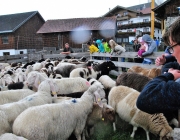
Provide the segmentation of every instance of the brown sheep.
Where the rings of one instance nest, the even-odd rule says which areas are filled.
[[[116,86],[122,85],[125,86],[132,88],[140,92],[141,92],[144,87],[144,86],[152,79],[148,77],[134,72],[130,73],[128,73],[126,72],[121,74],[117,77],[116,82]]]
[[[129,68],[127,72],[129,73],[130,72],[135,72],[142,75],[146,76],[150,78],[154,78],[160,75],[161,73],[161,69],[159,68],[153,68],[149,69],[138,66],[134,66],[130,68],[130,70]]]

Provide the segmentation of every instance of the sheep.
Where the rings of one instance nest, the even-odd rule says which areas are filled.
[[[52,103],[52,98],[50,93],[52,92],[56,92],[56,90],[52,84],[52,83],[48,81],[44,81],[45,84],[39,86],[38,90],[39,91],[34,94],[28,96],[22,99],[17,102],[10,103],[6,104],[0,106],[0,135],[4,133],[12,132],[12,125],[17,116],[21,113],[28,108],[33,106],[37,106],[45,104],[49,104]]]
[[[7,86],[7,90],[11,90],[22,89],[31,89],[32,91],[32,87],[28,87],[26,83],[25,85],[23,82],[19,82],[10,84]]]
[[[50,139],[57,140],[66,140],[73,133],[74,133],[77,139],[81,140],[81,135],[84,129],[86,122],[88,116],[92,110],[93,106],[94,99],[96,99],[96,101],[102,108],[102,104],[98,93],[100,92],[104,92],[103,90],[96,85],[93,85],[89,87],[89,88],[79,99],[67,100],[60,103],[54,104],[49,104],[33,107],[27,109],[18,116],[14,122],[13,127],[13,133],[17,135],[25,137],[28,139],[33,139],[31,140],[39,139],[46,140]],[[28,118],[31,117],[30,119]]]
[[[152,79],[148,77],[134,72],[131,73],[125,72],[121,74],[117,77],[116,82],[116,86],[122,85],[125,86],[132,88],[140,92],[141,92],[144,87],[144,86]]]
[[[114,80],[107,75],[103,75],[97,80],[104,86],[105,94],[106,92],[106,97],[105,97],[108,101],[109,90],[110,92],[111,88],[115,86],[116,84]]]
[[[35,92],[29,89],[21,89],[17,90],[13,90],[1,91],[0,94],[0,105],[13,102],[17,102],[18,101],[29,95],[34,94]]]
[[[33,66],[33,71],[40,71],[41,68],[45,67],[45,62],[43,61],[41,62],[36,62]]]
[[[95,125],[100,122],[109,123],[111,123],[115,121],[115,112],[113,108],[111,106],[107,105],[107,101],[108,100],[104,99],[102,100],[103,106],[103,108],[102,108],[96,103],[93,104],[93,109],[91,113],[89,114],[86,122],[86,126],[84,130],[84,134],[86,137],[90,137],[93,134],[94,128]]]
[[[93,66],[93,68],[77,68],[72,70],[69,77],[82,77],[86,79],[90,77],[97,79],[100,79],[98,78],[102,75],[108,75],[110,71],[116,69],[116,68],[115,64],[111,61],[106,61],[102,63],[97,65]]]
[[[30,86],[35,86],[33,87],[38,88],[39,84],[43,81],[49,77],[44,73],[42,73],[35,71],[33,71],[29,73],[25,82],[26,84]]]
[[[127,72],[130,73],[128,72],[133,72],[146,76],[150,78],[154,78],[160,75],[161,73],[161,69],[159,68],[152,68],[150,69],[144,68],[140,66],[134,66],[130,68],[129,68]]]
[[[0,136],[0,140],[27,140],[27,139],[23,137],[17,136],[11,133],[6,133]]]
[[[126,51],[125,48],[120,45],[118,45],[115,41],[111,39],[110,41],[109,39],[109,44],[111,48],[111,56],[115,51],[117,55],[118,53],[118,55],[121,54],[121,53]]]
[[[134,137],[137,127],[142,127],[146,132],[147,140],[149,140],[149,132],[150,132],[156,135],[159,135],[161,140],[163,137],[167,137],[167,138],[171,137],[172,129],[169,125],[166,119],[162,113],[156,114],[149,114],[144,112],[140,110],[136,107],[136,100],[140,93],[136,90],[133,89],[126,86],[116,86],[111,89],[111,90],[108,97],[109,102],[108,100],[109,105],[113,107],[115,111],[119,116],[122,120],[124,120],[132,125],[133,125],[133,131],[131,135],[131,137]]]

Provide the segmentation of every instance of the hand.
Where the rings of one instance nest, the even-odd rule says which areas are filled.
[[[175,69],[171,68],[168,70],[168,72],[173,74],[174,78],[174,80],[178,80],[176,79],[180,78],[180,70]]]
[[[164,53],[162,56],[156,58],[155,63],[158,67],[159,66],[165,64],[166,60]]]

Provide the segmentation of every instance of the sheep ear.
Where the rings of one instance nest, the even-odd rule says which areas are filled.
[[[96,103],[102,108],[103,108],[103,104],[100,97],[99,93],[96,91],[94,92]]]
[[[58,92],[57,86],[54,85],[52,81],[48,81],[48,82],[50,86],[50,90],[51,90],[53,95],[57,95],[57,90]]]
[[[40,84],[39,76],[40,75],[36,74],[36,78],[34,84],[34,86],[38,89],[39,84]]]

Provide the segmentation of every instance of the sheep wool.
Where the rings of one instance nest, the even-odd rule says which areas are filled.
[[[11,90],[1,91],[0,94],[0,105],[2,105],[8,103],[16,102],[26,97],[35,93],[35,92],[29,89],[21,89],[17,90]]]
[[[144,86],[152,79],[148,77],[134,72],[130,73],[125,72],[121,74],[117,77],[116,82],[116,86],[123,85],[121,86],[126,86],[134,89],[140,92],[141,92],[144,87]]]
[[[11,133],[6,133],[0,136],[0,140],[27,140],[27,139],[23,137],[17,136]]]
[[[116,112],[122,120],[123,120],[130,123],[132,126],[133,124],[133,131],[131,135],[131,137],[135,137],[134,136],[138,126],[139,127],[143,128],[146,132],[147,140],[149,140],[149,132],[150,132],[156,135],[159,135],[161,139],[164,137],[168,138],[172,137],[171,132],[172,134],[172,129],[169,125],[166,119],[162,113],[158,114],[154,114],[152,115],[144,112],[138,109],[136,106],[137,97],[139,96],[139,92],[131,88],[124,86],[117,86],[112,88],[109,94],[109,105],[110,105],[114,108]]]
[[[95,98],[97,103],[102,107],[102,106],[98,92],[104,92],[103,90],[96,85],[93,85],[89,87],[89,88],[79,99],[67,100],[60,103],[52,104],[48,104],[29,108],[19,115],[14,122],[13,127],[13,133],[17,135],[25,137],[30,140],[50,140],[48,139],[57,140],[64,140],[68,139],[71,134],[74,133],[77,139],[80,140],[81,139],[81,135],[84,129],[88,115],[92,110],[93,106],[94,98]]]
[[[0,135],[4,133],[7,133],[12,132],[12,125],[17,116],[21,113],[28,108],[33,106],[37,106],[45,104],[49,104],[52,103],[52,98],[50,93],[53,92],[55,92],[53,87],[49,81],[44,81],[46,84],[46,86],[40,86],[37,93],[35,94],[30,95],[17,102],[9,103],[10,104],[5,104],[0,106]]]

